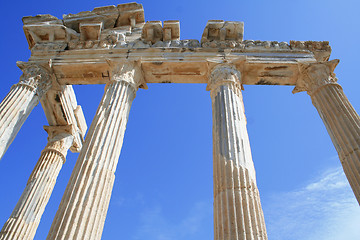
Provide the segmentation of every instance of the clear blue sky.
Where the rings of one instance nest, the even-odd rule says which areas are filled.
[[[213,239],[212,201],[212,131],[211,100],[205,85],[151,84],[148,90],[139,90],[132,107],[116,175],[116,179],[102,239],[147,240],[186,240]],[[347,240],[360,239],[360,209],[342,172],[337,154],[322,122],[308,95],[304,93],[292,94],[292,87],[278,86],[245,86],[243,91],[250,141],[269,238],[282,240],[319,239]],[[282,1],[151,1],[137,1],[143,4],[146,20],[180,20],[181,30],[181,39],[200,39],[207,20],[219,19],[245,22],[245,39],[286,41],[295,40],[328,40],[333,49],[331,59],[339,58],[341,61],[335,71],[346,95],[357,111],[360,111],[360,84],[358,58],[360,51],[360,4],[358,0]],[[59,1],[15,1],[4,1],[0,2],[2,29],[0,43],[1,65],[1,80],[0,99],[4,98],[12,85],[18,82],[21,72],[16,66],[16,61],[27,61],[30,53],[22,28],[21,17],[47,13],[62,19],[62,14],[91,10],[95,7],[125,3],[110,1]],[[0,225],[2,226],[10,215],[24,188],[28,178],[46,143],[47,136],[42,126],[48,124],[40,104],[33,111],[0,163]],[[69,152],[67,160],[60,174],[52,196],[44,214],[35,239],[45,239],[78,155]],[[78,102],[82,106],[89,127],[103,92],[104,86],[74,86]]]

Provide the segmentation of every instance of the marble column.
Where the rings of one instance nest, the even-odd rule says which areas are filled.
[[[27,183],[26,187],[21,196],[10,217],[4,225],[0,233],[0,240],[32,240],[34,237],[42,215],[48,202],[54,187],[58,175],[66,158],[67,152],[73,142],[73,137],[71,133],[71,126],[53,126],[44,128],[49,133],[48,143],[42,153]]]
[[[110,77],[112,81],[107,84],[104,95],[89,129],[88,133],[64,194],[47,238],[49,240],[69,239],[88,240],[96,240],[101,239],[104,224],[110,199],[115,177],[115,172],[119,157],[131,105],[137,90],[143,80],[140,67],[132,63],[129,62],[125,63],[109,63],[112,68]]]
[[[360,204],[360,118],[359,116],[345,95],[333,72],[339,60],[334,60],[327,62],[319,62],[308,64],[299,64],[300,75],[293,93],[305,91],[310,95],[312,101],[325,125],[338,154],[346,176],[349,182],[359,204]]]
[[[226,64],[222,64],[215,67],[211,73],[207,89],[211,90],[211,94],[213,113],[213,154],[214,188],[214,240],[232,240],[267,239],[266,228],[256,181],[255,171],[253,162],[246,125],[246,120],[241,90],[241,73],[232,66]]]
[[[45,68],[35,64],[24,63],[18,62],[18,65],[23,72],[19,82],[12,87],[10,91],[0,104],[0,159],[1,159],[32,110],[39,102],[40,99],[51,86],[51,74]]]

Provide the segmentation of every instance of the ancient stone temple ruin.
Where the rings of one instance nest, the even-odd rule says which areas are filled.
[[[142,4],[130,3],[116,6],[99,7],[91,11],[65,15],[62,20],[50,15],[41,15],[23,18],[23,27],[31,52],[29,62],[17,62],[18,67],[24,72],[19,82],[13,86],[0,105],[0,153],[2,157],[34,107],[40,102],[49,124],[45,128],[48,134],[48,142],[30,176],[25,189],[12,213],[1,229],[0,239],[33,239],[41,218],[69,149],[80,153],[48,235],[49,240],[61,239],[96,240],[101,238],[115,177],[115,171],[119,157],[131,105],[139,88],[147,89],[147,83],[205,83],[212,101],[213,117],[214,222],[214,240],[267,239],[265,223],[259,195],[246,125],[242,93],[243,85],[295,85],[293,93],[306,91],[324,123],[337,151],[345,173],[356,198],[360,203],[360,118],[344,94],[333,72],[339,60],[329,61],[331,50],[328,42],[298,41],[283,42],[243,40],[244,22],[209,20],[200,40],[180,40],[180,21],[145,21]],[[106,84],[104,95],[85,138],[87,128],[82,109],[77,103],[72,84]]]

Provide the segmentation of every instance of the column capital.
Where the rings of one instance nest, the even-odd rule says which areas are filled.
[[[236,69],[234,65],[226,64],[220,64],[211,69],[209,76],[208,84],[206,90],[210,91],[214,90],[221,85],[228,84],[234,84],[241,89],[242,89],[241,78],[241,73],[240,71]]]
[[[144,75],[141,68],[141,63],[137,61],[117,61],[106,59],[108,60],[106,60],[110,67],[110,80],[111,82],[116,81],[121,81],[129,83],[129,85],[133,88],[135,92],[140,88],[146,89],[148,88],[144,79]]]
[[[336,58],[335,60],[323,62],[307,63],[299,63],[299,69],[300,75],[295,87],[292,92],[295,93],[305,91],[311,96],[319,89],[322,87],[330,84],[340,86],[337,82],[337,79],[335,75],[334,70],[339,62]]]
[[[68,150],[72,145],[73,143],[74,137],[72,125],[67,125],[63,126],[44,126],[45,131],[48,133],[48,143],[43,151],[54,151],[61,155],[63,162],[64,163],[65,163]]]
[[[39,64],[35,63],[24,62],[18,61],[17,66],[21,69],[23,73],[20,78],[18,85],[24,85],[32,89],[35,93],[40,98],[51,88],[52,84],[53,75],[49,68],[51,68],[51,64],[50,62],[48,68]]]

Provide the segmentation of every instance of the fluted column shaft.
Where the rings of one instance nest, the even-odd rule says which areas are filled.
[[[208,87],[211,91],[213,114],[213,146],[214,190],[214,222],[215,240],[232,240],[267,239],[265,224],[258,189],[256,183],[255,171],[253,163],[246,125],[246,120],[241,90],[241,74],[236,69],[229,65],[219,65],[212,70],[210,77]]]
[[[125,63],[123,64],[115,64],[111,76],[112,82],[107,85],[102,99],[92,123],[66,189],[47,238],[50,240],[61,239],[65,240],[76,239],[96,240],[101,239],[104,224],[110,199],[115,177],[115,172],[122,145],[127,122],[131,105],[142,78],[140,69],[131,63]]]
[[[349,182],[359,204],[360,204],[360,118],[359,116],[345,95],[333,72],[339,61],[335,60],[328,62],[324,62],[309,64],[303,64],[299,66],[302,74],[293,92],[306,91],[310,96],[312,101],[324,123],[338,154],[346,176]]]
[[[48,71],[42,67],[32,64],[17,64],[22,69],[23,73],[18,84],[15,84],[7,95],[0,104],[0,160],[14,139],[23,124],[31,112],[34,107],[38,104],[40,99],[43,95],[51,86],[51,77]]]
[[[42,215],[48,202],[54,187],[57,177],[66,157],[68,150],[72,144],[73,140],[73,136],[70,134],[71,130],[71,126],[65,126],[63,127],[48,127],[44,128],[49,132],[48,144],[42,152],[40,157],[27,183],[26,187],[10,217],[4,225],[0,233],[0,240],[32,240],[34,237]]]

